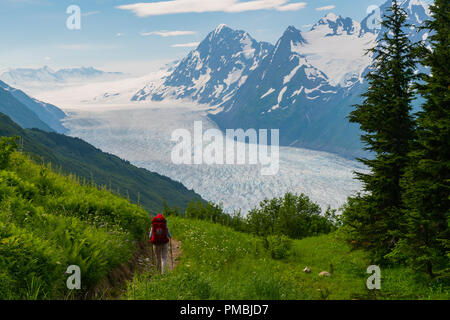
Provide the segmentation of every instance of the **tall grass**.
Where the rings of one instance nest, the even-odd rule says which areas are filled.
[[[169,226],[173,236],[182,242],[182,257],[178,266],[174,271],[164,275],[151,275],[147,273],[136,275],[134,280],[128,284],[126,298],[131,299],[266,299],[427,299],[449,299],[448,290],[438,286],[432,289],[427,282],[416,278],[406,268],[396,269],[382,269],[382,290],[375,292],[366,289],[367,267],[371,264],[364,251],[352,251],[338,233],[292,241],[288,255],[282,259],[274,259],[272,253],[263,240],[248,234],[236,232],[230,228],[204,221],[192,220],[180,217],[170,217]],[[331,277],[319,277],[321,271],[331,272]],[[302,270],[307,266],[311,268],[311,273],[306,273]]]
[[[35,164],[20,153],[14,153],[10,155],[9,163],[0,170],[0,299],[48,299],[61,298],[69,294],[65,286],[67,277],[64,273],[69,265],[78,265],[81,269],[82,291],[84,292],[120,264],[128,261],[135,250],[135,243],[143,237],[150,224],[150,218],[144,210],[122,198],[88,185],[81,185],[72,177],[67,177],[54,173],[50,167]]]

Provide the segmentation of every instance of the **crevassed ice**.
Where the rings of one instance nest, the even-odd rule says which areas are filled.
[[[204,110],[198,106],[179,105],[153,102],[136,105],[124,105],[119,107],[100,109],[98,105],[86,106],[82,109],[72,110],[65,124],[70,130],[70,135],[82,138],[102,150],[116,155],[127,160],[136,165],[169,177],[184,184],[187,188],[192,189],[201,195],[204,199],[223,204],[226,211],[241,210],[246,213],[264,199],[280,196],[289,191],[306,194],[324,209],[329,205],[334,208],[338,208],[345,202],[347,197],[360,189],[360,185],[353,177],[353,170],[363,170],[357,162],[344,159],[328,153],[287,147],[280,147],[280,170],[276,176],[261,176],[260,165],[175,165],[171,162],[170,153],[176,142],[170,141],[172,131],[179,128],[185,128],[193,132],[194,121],[203,120],[203,130],[217,127],[205,115]]]

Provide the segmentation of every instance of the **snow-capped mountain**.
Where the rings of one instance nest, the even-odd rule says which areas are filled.
[[[178,99],[188,98],[204,104],[216,105],[228,100],[234,95],[238,88],[244,84],[249,74],[258,67],[261,62],[273,49],[273,45],[263,42],[257,42],[246,31],[234,30],[222,24],[220,25],[201,42],[198,47],[179,63],[174,70],[165,80],[161,86],[155,86],[151,84],[138,92],[133,99],[138,100],[144,100],[148,98],[158,101],[167,98],[174,98]]]
[[[235,110],[239,110],[244,104],[247,115],[251,108],[257,108],[256,113],[263,117],[267,114],[278,111],[290,113],[289,108],[298,103],[307,102],[304,100],[314,100],[318,98],[320,93],[322,99],[328,99],[329,95],[336,94],[336,89],[329,84],[329,80],[327,76],[308,62],[306,55],[302,53],[302,47],[307,43],[299,30],[292,26],[290,26],[279,40],[271,54],[267,56],[248,78],[245,84],[238,90],[233,99],[225,102],[221,104],[222,109],[229,115]]]
[[[54,70],[47,66],[40,68],[18,68],[6,70],[0,74],[0,79],[13,85],[29,82],[56,83],[60,83],[105,77],[117,77],[122,75],[122,73],[116,72],[105,72],[91,67],[69,68]]]
[[[164,80],[163,85],[148,85],[134,96],[134,100],[188,99],[211,106],[210,116],[222,129],[233,128],[280,128],[280,142],[284,145],[310,148],[337,153],[351,157],[363,155],[359,138],[360,132],[358,126],[349,123],[347,117],[353,105],[361,102],[360,94],[365,90],[364,76],[372,62],[372,56],[365,52],[374,46],[381,32],[368,23],[374,19],[372,12],[360,23],[348,17],[339,16],[331,13],[322,18],[308,32],[301,32],[294,27],[289,27],[274,46],[254,40],[245,31],[236,31],[222,25],[210,34],[199,46],[180,62],[173,72]],[[417,31],[417,27],[430,17],[427,5],[418,0],[406,0],[402,5],[408,15],[409,32],[412,42],[427,40],[426,30]],[[380,16],[387,14],[391,1],[387,1],[380,9]]]
[[[212,105],[220,105],[232,100],[238,89],[246,83],[249,75],[261,69],[261,64],[264,59],[273,54],[277,47],[264,42],[257,42],[246,32],[232,29],[224,25],[220,25],[212,32],[206,38],[202,43],[177,65],[175,69],[165,80],[162,85],[156,85],[151,83],[136,94],[133,100],[144,100],[149,99],[158,101],[166,98],[183,99],[188,98],[200,103],[204,103]],[[364,56],[365,50],[373,46],[376,36],[372,33],[360,34],[361,26],[357,21],[332,14],[328,14],[312,27],[310,31],[300,35],[301,39],[291,50],[299,52],[311,67],[317,69],[327,77],[331,86],[339,85],[348,86],[361,79],[363,72],[371,61],[370,56]],[[300,32],[291,26],[280,40],[284,40],[290,33]]]
[[[301,32],[294,27],[289,26],[277,43],[273,52],[261,62],[260,66],[249,76],[245,84],[238,90],[233,98],[219,106],[210,116],[222,129],[233,128],[280,129],[280,141],[281,145],[300,146],[354,156],[360,147],[358,139],[357,127],[343,121],[335,123],[336,117],[341,118],[341,102],[344,98],[346,89],[330,80],[327,74],[310,63],[308,55],[304,53],[304,48],[312,46]],[[342,35],[337,28],[328,28],[328,19],[322,19],[321,22],[327,22],[328,34],[336,36]],[[324,31],[320,24],[314,26],[312,31],[320,29]],[[347,131],[352,131],[353,140],[348,137]],[[340,128],[343,123],[345,128]],[[358,146],[352,149],[352,145]]]
[[[374,42],[376,38],[376,34],[368,32],[366,33],[361,33],[361,24],[358,22],[348,17],[345,18],[331,13],[319,20],[309,31],[304,33],[304,37],[307,42],[301,49],[302,53],[306,55],[309,62],[315,67],[321,70],[327,74],[331,85],[338,85],[344,87],[350,86],[357,81],[362,81],[362,75],[364,71],[371,62],[371,55],[365,55],[366,50],[374,46]]]

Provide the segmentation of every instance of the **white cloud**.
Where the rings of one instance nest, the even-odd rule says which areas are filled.
[[[283,6],[277,8],[278,11],[296,11],[305,8],[307,5],[307,3],[303,2],[298,2],[300,3],[295,3],[287,4]]]
[[[291,0],[253,0],[249,1],[229,0],[211,1],[213,0],[171,0],[169,1],[161,1],[149,3],[138,3],[118,6],[115,8],[131,11],[140,17],[144,17],[169,14],[190,13],[217,12],[240,12],[260,10],[296,11],[306,7],[306,2],[299,2],[289,3]]]
[[[329,6],[325,6],[316,8],[317,11],[320,11],[331,10],[335,8],[335,5],[327,5]]]
[[[120,32],[115,35],[118,37],[120,37],[125,35],[126,34]]]
[[[57,47],[64,50],[85,50],[89,49],[89,45],[83,44],[62,44]]]
[[[90,11],[92,12],[82,13],[82,16],[88,16],[95,15],[100,13],[100,11]]]
[[[172,31],[162,30],[160,31],[156,31],[141,33],[142,36],[157,35],[164,37],[182,36],[185,35],[193,35],[197,33],[198,32],[192,31]]]
[[[77,51],[83,51],[102,50],[110,50],[115,49],[118,47],[117,46],[110,44],[105,45],[99,44],[93,44],[80,43],[76,44],[63,44],[57,45],[57,48],[64,50]]]
[[[191,43],[187,43],[175,44],[170,47],[178,48],[176,47],[197,47],[199,44],[199,42],[189,42]]]

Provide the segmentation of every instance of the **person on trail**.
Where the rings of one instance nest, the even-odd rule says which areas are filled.
[[[154,251],[156,256],[156,262],[157,270],[160,270],[164,274],[167,262],[168,246],[169,242],[172,237],[170,232],[167,226],[167,222],[163,215],[159,214],[152,219],[152,227],[149,236]]]

